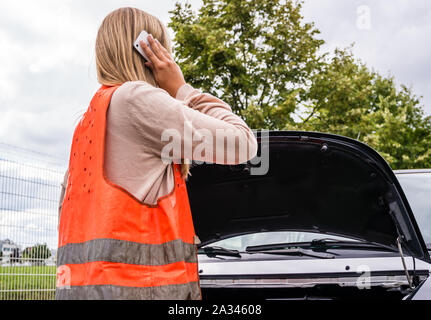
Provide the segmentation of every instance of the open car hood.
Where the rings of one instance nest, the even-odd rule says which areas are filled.
[[[383,158],[371,148],[355,140],[339,136],[318,133],[292,132],[270,132],[269,138],[259,137],[260,147],[259,157],[265,154],[269,156],[269,171],[264,175],[255,175],[255,170],[263,164],[254,164],[256,159],[246,164],[235,166],[205,165],[196,165],[192,169],[188,184],[189,197],[196,231],[203,245],[238,235],[261,232],[292,231],[314,232],[347,237],[359,240],[371,242],[397,250],[397,238],[401,237],[405,254],[431,263],[429,254],[409,204],[395,175]]]

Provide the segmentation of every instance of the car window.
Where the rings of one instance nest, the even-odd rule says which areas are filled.
[[[270,244],[285,243],[290,243],[309,242],[315,239],[323,239],[346,240],[351,241],[353,240],[341,237],[319,234],[307,232],[267,232],[265,233],[258,233],[234,237],[211,244],[210,246],[219,246],[227,249],[243,251],[249,246],[253,246]]]
[[[413,173],[409,174],[398,174],[398,179],[405,193],[408,200],[425,241],[427,244],[431,244],[431,177],[431,173]]]

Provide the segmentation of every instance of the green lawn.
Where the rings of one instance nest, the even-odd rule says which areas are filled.
[[[52,266],[46,267],[42,266],[26,267],[12,267],[4,266],[0,268],[0,300],[53,300],[55,296],[56,276],[56,267]]]

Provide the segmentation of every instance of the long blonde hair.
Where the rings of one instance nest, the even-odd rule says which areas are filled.
[[[172,44],[165,26],[158,18],[141,10],[134,8],[127,7],[115,10],[106,17],[99,29],[96,41],[96,59],[97,75],[99,83],[103,85],[110,86],[120,85],[129,81],[144,81],[157,88],[158,86],[151,70],[145,66],[145,61],[141,55],[133,48],[133,43],[141,32],[145,30],[161,43],[168,51],[172,56]],[[187,178],[190,170],[190,166],[186,164],[182,164],[182,174],[183,178]]]

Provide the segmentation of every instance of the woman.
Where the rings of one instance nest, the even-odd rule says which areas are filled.
[[[60,208],[57,299],[167,299],[172,300],[201,299],[197,263],[197,250],[198,238],[195,233],[185,183],[190,168],[185,159],[223,164],[238,164],[252,159],[257,154],[257,142],[251,130],[231,109],[226,103],[187,84],[179,67],[172,59],[171,44],[166,29],[158,19],[151,15],[135,8],[122,8],[107,15],[99,30],[96,43],[97,78],[102,85],[76,129],[74,136],[69,166],[64,182]],[[148,39],[152,50],[142,42],[142,47],[151,61],[146,62],[133,47],[133,43],[143,29],[153,36]],[[235,143],[219,144],[215,138],[220,132],[226,132],[235,139]],[[172,140],[165,139],[168,131],[179,143],[180,153],[168,147]],[[165,150],[173,151],[172,163],[165,160],[171,153]],[[201,149],[204,141],[207,148]]]

